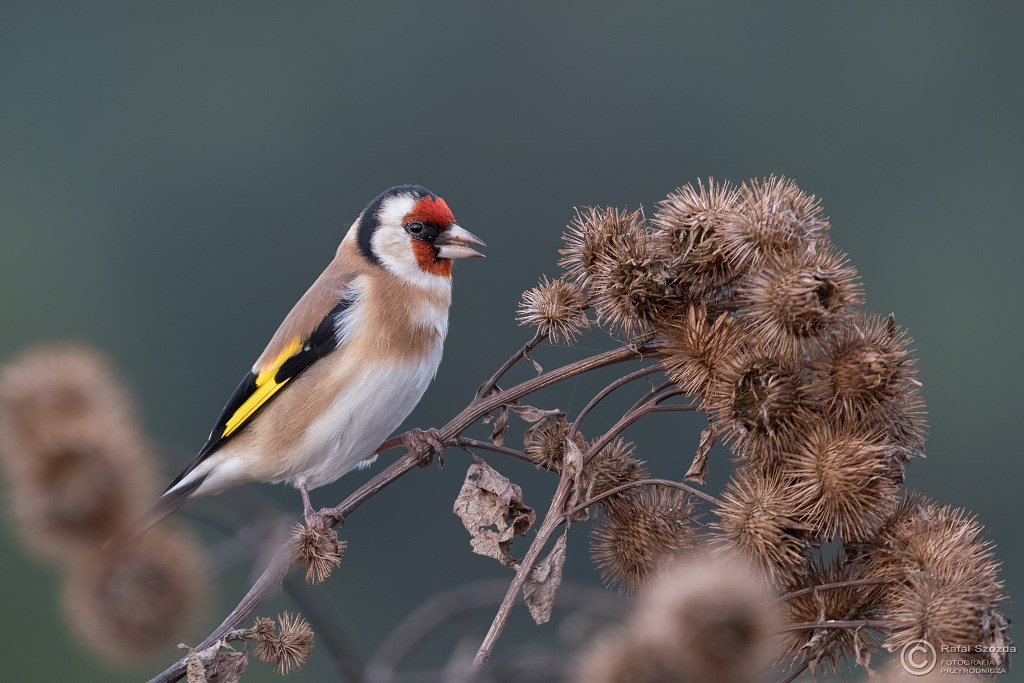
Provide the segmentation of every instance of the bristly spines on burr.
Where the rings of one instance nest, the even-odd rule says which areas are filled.
[[[891,626],[885,646],[894,651],[914,639],[927,639],[937,647],[967,642],[995,648],[989,654],[995,664],[1002,664],[1004,655],[997,648],[1009,642],[1005,633],[1009,624],[998,608],[1005,600],[1004,585],[999,576],[1000,563],[995,559],[993,544],[985,538],[983,528],[976,518],[962,509],[939,505],[912,491],[881,527],[876,537],[857,547],[857,560],[867,574],[884,578],[887,583],[873,592],[884,606],[884,617]]]
[[[849,317],[852,307],[862,303],[863,295],[856,271],[849,264],[846,256],[825,243],[819,243],[814,250],[769,257],[736,285],[736,298],[740,311],[739,320],[749,327],[751,334],[762,346],[784,356],[800,359],[816,352],[822,338]]]
[[[769,584],[781,588],[793,582],[794,578],[806,570],[807,554],[811,548],[811,535],[807,525],[800,520],[796,503],[789,494],[792,480],[778,465],[751,463],[737,469],[720,497],[721,503],[714,509],[719,520],[711,525],[715,533],[711,541],[718,551],[745,561],[765,577]]]
[[[548,336],[552,342],[572,344],[583,330],[591,327],[585,311],[588,306],[588,297],[583,287],[578,282],[562,279],[550,280],[545,274],[537,286],[524,292],[518,308],[518,320],[520,324],[532,326],[541,334]]]
[[[670,378],[686,393],[693,396],[704,396],[712,382],[731,361],[741,354],[747,341],[745,332],[732,314],[726,312],[713,317],[704,306],[691,304],[682,316],[663,330],[664,339],[662,364]]]
[[[632,592],[645,583],[649,576],[678,553],[693,549],[696,545],[696,533],[693,527],[693,507],[684,492],[662,487],[645,487],[617,497],[614,503],[606,506],[603,520],[592,530],[591,557],[600,570],[605,583],[624,592]]]
[[[818,408],[818,399],[808,382],[806,369],[789,358],[775,358],[762,351],[758,353],[741,353],[724,361],[709,386],[702,404],[718,432],[725,435],[735,454],[740,457],[768,461],[778,459],[790,446],[800,430],[800,425]]]
[[[793,444],[783,456],[783,464],[791,479],[790,491],[800,516],[809,528],[826,539],[840,538],[846,541],[863,541],[877,533],[885,518],[895,509],[898,484],[891,476],[887,457],[889,450],[882,432],[862,429],[857,423],[839,424],[816,416],[809,420]]]
[[[766,179],[753,179],[742,186],[733,220],[726,221],[717,233],[724,259],[737,271],[746,272],[760,266],[770,257],[807,251],[818,239],[827,239],[828,219],[823,216],[820,204],[816,197],[804,193],[793,181],[780,177],[772,176]]]
[[[709,177],[707,184],[699,179],[696,187],[688,184],[676,189],[660,202],[652,220],[655,236],[655,246],[669,268],[703,291],[725,286],[740,274],[724,257],[721,240],[723,226],[736,221],[740,191],[729,182],[719,183]]]
[[[280,675],[286,675],[301,668],[308,659],[314,644],[315,633],[309,623],[300,615],[286,611],[278,615],[277,622],[267,617],[258,617],[251,628],[242,633],[242,638],[256,642],[255,653],[262,662],[273,663],[275,672]]]

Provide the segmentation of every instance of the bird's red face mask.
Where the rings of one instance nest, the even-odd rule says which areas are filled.
[[[483,255],[468,245],[473,244],[486,247],[483,241],[457,224],[451,211],[445,201],[441,198],[427,195],[417,200],[410,211],[403,218],[403,226],[409,236],[412,250],[419,267],[425,272],[444,277],[451,276],[452,260]]]

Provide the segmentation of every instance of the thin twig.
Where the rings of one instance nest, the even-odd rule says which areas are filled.
[[[543,341],[547,336],[538,329],[532,338],[525,343],[521,348],[506,360],[490,378],[479,387],[476,393],[476,398],[483,398],[490,394],[505,373],[515,365],[518,361],[527,356],[529,352]]]
[[[889,623],[883,620],[870,620],[866,619],[856,620],[827,620],[789,624],[778,629],[778,632],[787,632],[801,630],[809,630],[850,629],[868,628],[873,629],[886,630],[890,627]]]
[[[671,382],[666,382],[653,388],[633,404],[626,412],[634,410],[638,408],[642,405],[649,402],[653,399],[660,393],[669,388],[673,388],[676,386]]]
[[[518,596],[550,536],[561,523],[564,518],[564,508],[572,487],[572,479],[569,473],[569,468],[564,468],[557,488],[543,522],[516,571],[515,575],[477,652],[472,664],[474,672],[478,672],[490,656],[496,643],[502,632]]]
[[[721,503],[716,497],[701,490],[681,482],[666,479],[650,478],[627,483],[611,488],[592,498],[579,504],[570,510],[566,517],[571,518],[585,509],[601,501],[618,493],[634,488],[648,486],[662,486],[685,491],[717,506]]]
[[[782,596],[776,601],[776,605],[804,595],[825,591],[852,587],[881,585],[887,583],[888,579],[878,578],[866,578],[862,579],[854,579],[831,583],[822,584],[793,591]]]
[[[627,413],[614,424],[609,430],[590,446],[584,456],[584,466],[588,465],[592,459],[614,439],[626,429],[647,414],[653,412],[685,412],[696,411],[698,407],[691,405],[676,405],[664,406],[647,403]]]
[[[476,448],[506,455],[534,464],[538,464],[531,458],[522,451],[503,446],[499,446],[489,441],[463,437],[458,437],[455,444],[465,449]]]
[[[659,363],[648,367],[642,368],[617,379],[608,385],[594,396],[584,407],[577,416],[570,427],[569,434],[576,434],[579,430],[579,426],[582,421],[596,406],[600,402],[618,388],[635,380],[655,373],[662,369]]]

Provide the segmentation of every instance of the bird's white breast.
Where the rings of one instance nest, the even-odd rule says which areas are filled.
[[[415,359],[394,359],[376,360],[352,353],[348,343],[336,352],[347,357],[334,368],[338,376],[346,378],[331,404],[309,427],[300,446],[290,459],[291,471],[285,480],[295,484],[303,482],[311,489],[331,483],[373,456],[375,449],[397,429],[417,405],[436,373],[441,360],[443,340],[447,330],[447,309],[433,311],[428,306],[420,323],[436,330],[436,342]],[[355,328],[359,327],[360,303],[350,309],[351,320],[345,322]]]

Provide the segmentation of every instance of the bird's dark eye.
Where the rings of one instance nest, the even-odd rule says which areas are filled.
[[[421,235],[424,230],[424,224],[418,221],[414,221],[407,224],[406,228],[409,233],[413,235]]]

